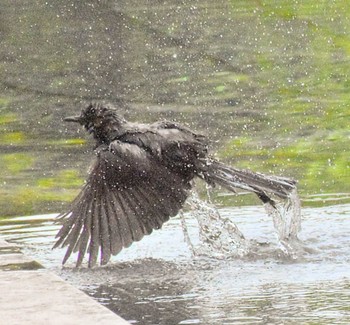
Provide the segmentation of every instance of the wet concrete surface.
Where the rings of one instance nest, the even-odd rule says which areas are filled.
[[[57,276],[42,267],[39,263],[24,255],[20,252],[19,248],[0,239],[0,285],[1,289],[0,302],[1,307],[0,314],[0,324],[86,324],[113,324],[120,325],[129,323],[98,303],[81,291],[70,285]]]

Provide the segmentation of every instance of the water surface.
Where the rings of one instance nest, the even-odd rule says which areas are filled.
[[[65,268],[60,268],[60,262],[64,254],[62,250],[51,250],[57,226],[52,224],[53,215],[14,218],[1,223],[0,232],[4,237],[23,246],[23,250],[75,286],[82,289],[102,304],[131,322],[137,324],[339,324],[348,324],[350,320],[350,258],[348,252],[350,245],[350,204],[312,208],[304,208],[302,227],[298,249],[294,257],[286,257],[279,245],[272,221],[261,206],[221,208],[220,214],[235,222],[250,243],[249,254],[240,258],[229,257],[219,259],[191,255],[191,251],[185,242],[179,217],[173,219],[160,230],[134,244],[112,260],[108,266],[90,270],[86,268],[75,269],[71,260]],[[195,244],[199,244],[197,221],[186,214],[190,235]]]

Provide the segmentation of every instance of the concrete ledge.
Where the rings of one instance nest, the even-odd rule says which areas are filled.
[[[34,270],[43,268],[39,263],[21,253],[19,247],[15,245],[7,243],[6,241],[0,240],[0,271],[3,270],[9,271],[12,270]]]
[[[13,245],[5,241],[0,238],[0,250],[2,249],[6,249],[15,247],[15,248],[18,246],[14,245]]]
[[[76,324],[93,325],[97,324],[102,325],[112,324],[121,325],[128,325],[129,323],[98,303],[81,291],[70,285],[57,276],[44,269],[31,269],[19,267],[15,270],[11,266],[36,262],[20,253],[2,253],[3,249],[12,246],[0,240],[0,286],[1,290],[0,299],[0,324],[18,324],[25,325],[34,324],[53,325]]]

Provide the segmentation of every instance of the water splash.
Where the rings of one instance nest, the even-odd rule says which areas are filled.
[[[187,202],[191,209],[191,213],[197,220],[199,228],[200,247],[196,247],[192,242],[188,232],[184,213],[182,216],[182,226],[184,233],[185,240],[191,249],[193,255],[201,255],[213,257],[219,259],[229,257],[241,257],[247,254],[248,250],[248,242],[235,224],[227,218],[222,217],[214,206],[200,199],[197,193],[193,191]]]
[[[290,194],[287,200],[282,202],[278,202],[274,207],[270,204],[266,203],[264,206],[266,211],[268,215],[272,217],[275,230],[276,230],[279,244],[280,244],[280,248],[286,256],[296,258],[296,254],[298,251],[299,245],[298,234],[301,229],[301,205],[299,196],[295,188]]]
[[[208,195],[208,202],[202,201],[194,190],[187,201],[191,211],[191,215],[197,219],[200,245],[194,245],[189,234],[185,214],[181,213],[181,223],[185,240],[194,256],[208,256],[219,259],[228,258],[240,258],[250,255],[261,255],[256,252],[258,242],[246,239],[233,221],[220,215],[219,211],[211,204],[209,192]],[[264,205],[267,214],[272,218],[274,227],[276,231],[277,242],[278,248],[284,257],[295,259],[300,255],[301,246],[297,236],[301,228],[301,223],[300,200],[296,190],[294,190],[286,201],[276,203],[275,207],[270,204]]]

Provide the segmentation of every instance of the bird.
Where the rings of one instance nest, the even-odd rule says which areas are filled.
[[[290,178],[263,174],[244,169],[240,169],[226,165],[209,153],[209,142],[207,137],[181,124],[166,120],[148,124],[127,121],[113,105],[101,103],[89,103],[78,116],[66,117],[63,121],[78,123],[90,133],[95,141],[95,157],[86,180],[80,192],[67,209],[57,217],[57,221],[62,225],[56,236],[54,247],[68,247],[62,262],[63,266],[72,253],[77,253],[76,267],[81,266],[88,253],[88,268],[107,264],[112,256],[160,228],[172,217],[176,216],[184,205],[191,192],[196,178],[202,179],[211,186],[218,185],[234,193],[238,189],[255,193],[263,203],[275,208],[276,200],[286,200],[296,188],[296,181]]]

